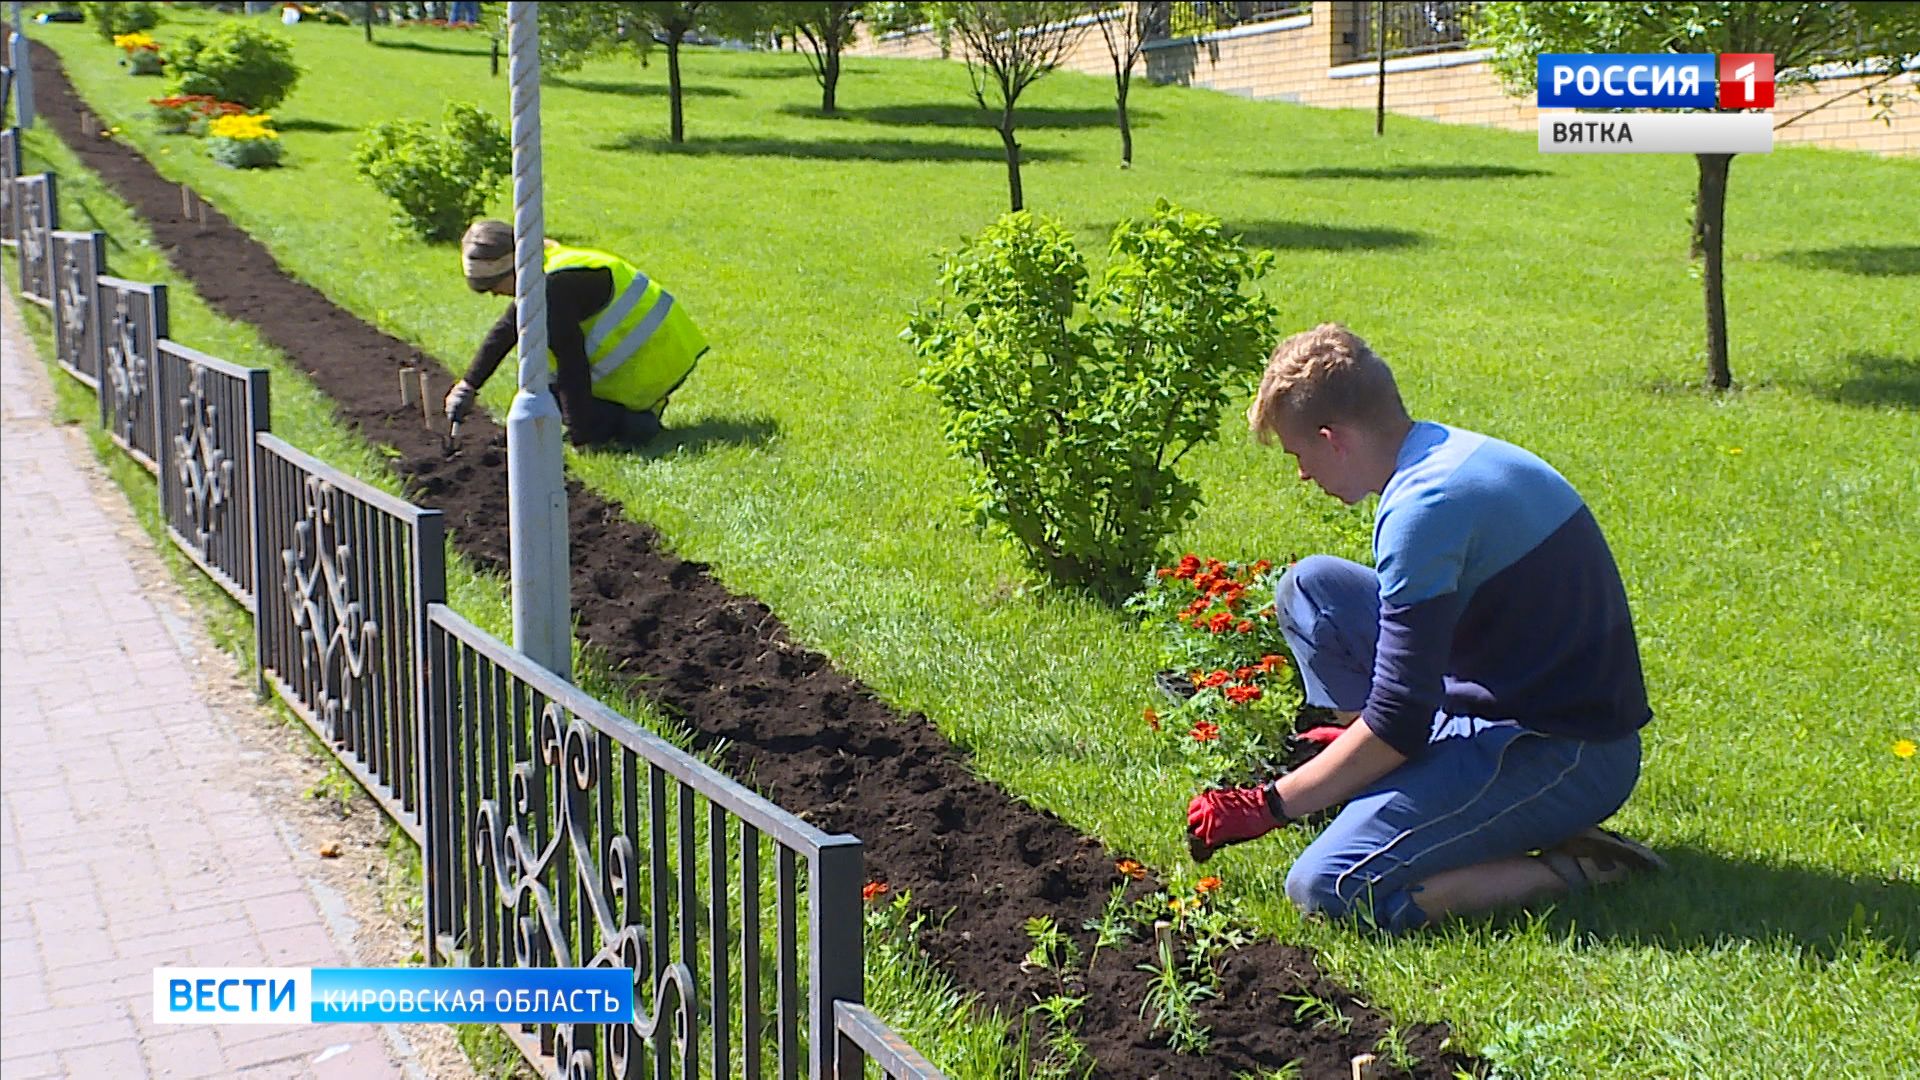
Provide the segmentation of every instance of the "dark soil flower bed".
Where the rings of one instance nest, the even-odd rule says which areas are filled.
[[[632,688],[683,719],[704,741],[727,740],[730,770],[782,805],[826,829],[858,834],[867,844],[869,873],[932,914],[921,944],[963,987],[1016,1014],[1059,987],[1051,972],[1021,967],[1032,945],[1025,920],[1045,914],[1091,952],[1092,934],[1080,928],[1103,913],[1112,887],[1126,880],[1106,847],[972,774],[965,758],[923,715],[900,715],[820,655],[789,642],[779,620],[758,600],[732,595],[699,565],[666,554],[652,529],[627,521],[618,507],[570,482],[574,597],[582,639],[632,679]],[[423,427],[418,407],[399,404],[395,371],[402,363],[434,367],[411,346],[379,332],[283,272],[261,246],[212,208],[204,225],[182,218],[179,191],[132,148],[79,129],[81,102],[50,51],[34,48],[42,115],[87,165],[144,217],[171,261],[218,313],[253,325],[321,387],[365,438],[396,450],[393,463],[423,504],[445,510],[454,546],[481,565],[504,572],[508,546],[504,431],[482,415],[468,421],[457,456],[446,456],[440,435]],[[1300,1059],[1307,1077],[1345,1077],[1351,1056],[1373,1050],[1390,1021],[1324,978],[1307,949],[1266,941],[1238,951],[1224,962],[1221,996],[1199,1007],[1212,1045],[1206,1057],[1176,1056],[1139,1016],[1155,946],[1139,940],[1106,949],[1086,982],[1079,1031],[1103,1078],[1223,1078]],[[1442,1048],[1446,1028],[1424,1023],[1399,1030],[1421,1077],[1449,1078],[1466,1060]],[[1298,1017],[1292,997],[1307,993],[1336,1004],[1349,1025]],[[1128,885],[1135,898],[1158,888],[1150,878]],[[1178,827],[1178,807],[1167,807],[1168,828]]]

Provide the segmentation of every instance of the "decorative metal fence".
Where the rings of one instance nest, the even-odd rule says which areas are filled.
[[[0,131],[0,244],[10,247],[17,245],[18,232],[16,179],[20,176],[23,166],[20,132],[17,127],[7,127]]]
[[[431,680],[426,749],[428,799],[437,809],[426,840],[428,938],[436,962],[488,966],[616,966],[633,970],[637,1015],[634,1024],[603,1029],[568,1025],[545,1026],[532,1035],[569,1077],[696,1076],[862,1077],[864,1028],[842,1040],[834,1003],[863,1000],[863,849],[856,837],[823,833],[645,730],[467,622],[442,604],[430,608],[428,656]]]
[[[48,173],[18,178],[14,181],[17,205],[20,288],[22,297],[46,307],[53,305],[52,290],[51,233],[58,227],[55,175]]]
[[[268,371],[238,366],[165,339],[158,343],[156,404],[159,439],[158,485],[162,518],[173,540],[196,564],[249,611],[256,611],[255,518],[253,475],[258,434],[270,430]]]
[[[1144,37],[1150,41],[1190,37],[1250,24],[1309,14],[1312,4],[1303,0],[1250,0],[1199,2],[1173,2],[1162,0],[1143,4],[1142,13]]]
[[[335,748],[343,763],[409,834],[424,844],[419,807],[420,714],[427,681],[420,662],[427,606],[445,600],[444,536],[441,512],[418,508],[341,472],[272,435],[257,434],[253,497],[256,502],[256,644],[262,679],[278,690],[304,722]]]
[[[101,274],[96,280],[96,319],[100,333],[99,400],[101,423],[113,440],[151,471],[158,468],[159,434],[155,417],[157,343],[168,336],[168,317],[165,285],[131,281]]]
[[[53,271],[53,312],[57,362],[66,371],[91,388],[98,389],[102,333],[98,313],[97,280],[105,262],[104,233],[56,231],[51,234],[51,252]]]
[[[428,961],[496,966],[619,966],[633,971],[637,1007],[634,1023],[508,1029],[530,1060],[568,1076],[863,1078],[869,1061],[887,1077],[939,1080],[940,1074],[863,1006],[863,850],[857,837],[825,834],[650,733],[483,632],[446,607],[443,516],[414,506],[348,476],[269,433],[268,376],[169,341],[165,286],[109,277],[100,233],[56,232],[52,174],[0,183],[16,226],[24,294],[52,308],[60,366],[99,392],[101,422],[117,444],[158,475],[161,511],[172,540],[254,615],[261,692],[276,691],[424,851]],[[18,172],[18,133],[0,131],[0,165]]]
[[[1367,2],[1347,3],[1348,19],[1340,35],[1349,60],[1378,59],[1381,54],[1382,25],[1384,21],[1386,54],[1388,58],[1464,49],[1467,45],[1469,23],[1478,4],[1473,2],[1398,1],[1384,4]]]

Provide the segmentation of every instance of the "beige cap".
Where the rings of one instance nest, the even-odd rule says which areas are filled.
[[[514,273],[514,239],[512,229],[506,222],[481,218],[468,227],[462,239],[461,249],[463,270],[470,288],[483,293]]]

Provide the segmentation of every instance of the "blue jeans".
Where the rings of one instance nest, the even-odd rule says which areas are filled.
[[[1639,776],[1641,749],[1638,733],[1600,743],[1534,732],[1518,722],[1449,715],[1436,712],[1427,750],[1358,794],[1301,855],[1286,879],[1289,897],[1304,911],[1336,917],[1357,917],[1389,931],[1412,929],[1428,921],[1418,904],[1419,883],[1437,874],[1554,845],[1611,816],[1626,800]],[[1313,556],[1294,565],[1278,584],[1275,607],[1305,684],[1308,704],[1346,711],[1360,711],[1370,689],[1379,618],[1378,578],[1370,567],[1328,556]]]

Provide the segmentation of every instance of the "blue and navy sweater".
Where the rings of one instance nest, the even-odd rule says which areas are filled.
[[[1625,590],[1601,529],[1577,492],[1550,465],[1523,449],[1485,435],[1419,421],[1404,443],[1378,506],[1373,545],[1380,582],[1380,632],[1371,692],[1362,717],[1375,734],[1410,758],[1425,750],[1436,711],[1490,719],[1510,719],[1540,732],[1596,741],[1622,737],[1652,719]]]

